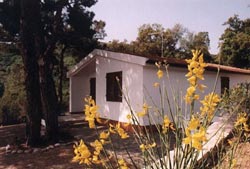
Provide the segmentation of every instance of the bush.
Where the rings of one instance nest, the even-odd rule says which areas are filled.
[[[3,95],[0,99],[0,118],[2,122],[1,123],[5,125],[14,124],[19,123],[21,118],[26,115],[26,97],[24,83],[24,75],[22,67],[21,61],[22,60],[18,59],[8,68],[8,75],[4,84],[4,91]]]
[[[245,112],[249,114],[250,112],[250,83],[240,83],[235,87],[231,89],[223,95],[221,105],[221,110],[225,111],[226,110],[227,112],[234,113],[236,117],[237,115],[237,113],[240,112]]]

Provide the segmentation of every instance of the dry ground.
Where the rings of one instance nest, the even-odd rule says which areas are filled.
[[[28,168],[35,169],[76,169],[85,168],[75,163],[70,163],[73,156],[73,151],[72,144],[68,145],[61,145],[61,146],[42,152],[17,154],[6,154],[4,150],[0,150],[0,169],[24,169]],[[4,127],[0,127],[0,147],[1,149],[8,144],[13,143],[16,137],[20,138],[24,137],[25,133],[25,124],[16,125]],[[237,162],[235,168],[242,169],[250,169],[250,143],[243,143],[239,145],[239,149],[237,152]],[[94,141],[95,137],[95,132],[91,131],[86,124],[81,125],[65,128],[63,129],[69,132],[79,139],[82,138],[87,142]],[[137,161],[137,164],[141,163],[140,154],[137,143],[131,138],[128,142],[125,142],[125,145],[129,150],[132,154],[133,160]],[[121,156],[124,156],[126,153],[122,143],[114,139],[116,148]],[[99,129],[103,131],[103,128]]]
[[[16,154],[6,154],[4,149],[3,148],[0,152],[0,169],[24,169],[28,168],[37,169],[66,169],[75,168],[73,169],[82,168],[77,164],[72,164],[71,161],[73,153],[72,146],[73,145],[68,145],[66,146],[60,146],[53,149],[51,149],[45,152],[28,153]],[[2,127],[0,127],[0,147],[6,146],[8,144],[12,144],[16,141],[15,138],[21,139],[22,140],[24,138],[25,134],[25,125],[23,124],[19,124],[21,125],[17,125]]]
[[[80,166],[76,163],[72,163],[71,161],[74,155],[73,150],[73,144],[71,139],[71,144],[67,145],[62,144],[58,147],[44,151],[29,153],[24,153],[20,154],[16,153],[14,154],[10,153],[6,153],[4,147],[8,144],[14,144],[16,136],[19,139],[24,137],[25,133],[25,124],[16,125],[3,127],[0,127],[0,169],[24,169],[28,168],[35,169],[72,169],[85,168]],[[88,128],[87,124],[80,124],[80,125],[68,127],[65,127],[62,129],[64,133],[67,132],[72,134],[78,139],[83,139],[87,143],[95,140],[96,136],[94,131]],[[134,160],[139,164],[141,154],[136,142],[131,138],[126,141],[122,143],[118,139],[114,138],[114,145],[119,155],[125,157],[126,152],[123,146],[127,146],[132,155]],[[100,127],[99,129],[100,131],[105,129],[105,127]]]
[[[236,150],[236,154],[235,156],[236,162],[233,168],[234,169],[250,169],[250,143],[248,142],[244,142],[246,143],[241,143],[238,145],[238,149]],[[229,158],[228,155],[219,167],[214,167],[217,169],[229,169],[229,162],[227,158]]]
[[[71,163],[72,154],[73,154],[72,150],[72,146],[68,145],[68,146],[59,147],[52,150],[52,149],[46,152],[37,153],[23,154],[10,154],[6,155],[4,154],[0,154],[0,169],[24,169],[28,168],[33,169],[78,169],[83,168],[77,164],[75,164]]]

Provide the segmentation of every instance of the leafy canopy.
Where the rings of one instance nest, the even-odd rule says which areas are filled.
[[[219,58],[217,58],[222,64],[234,66],[244,68],[249,68],[250,66],[250,47],[249,49],[250,43],[250,18],[244,19],[246,20],[241,20],[238,15],[234,15],[234,16],[229,18],[224,24],[227,27],[224,32],[221,36],[220,41],[220,51]]]
[[[138,30],[138,34],[136,40],[129,43],[126,41],[120,42],[116,40],[111,41],[107,45],[107,49],[118,52],[123,52],[140,55],[147,56],[161,56],[165,57],[186,58],[191,58],[192,56],[191,49],[197,49],[201,50],[204,54],[204,60],[210,62],[212,58],[209,52],[209,47],[210,43],[209,36],[207,32],[200,32],[196,34],[189,31],[186,28],[179,24],[177,24],[172,28],[165,28],[159,24],[143,24]]]

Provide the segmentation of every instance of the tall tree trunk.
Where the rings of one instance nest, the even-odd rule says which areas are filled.
[[[46,135],[48,140],[52,142],[57,142],[58,140],[58,118],[59,110],[58,101],[55,84],[54,82],[53,75],[54,58],[53,54],[56,44],[56,36],[59,36],[59,32],[58,34],[54,34],[55,37],[48,41],[44,39],[43,38],[43,43],[45,47],[45,49],[39,59],[39,66],[40,84],[41,96],[43,111],[44,117],[45,115],[46,127]],[[53,22],[54,33],[61,29],[62,27],[61,18],[63,5],[61,3],[61,5],[57,10],[56,14],[55,15],[54,24]]]
[[[45,54],[39,59],[39,64],[40,82],[41,98],[42,102],[43,112],[45,117],[46,125],[46,134],[48,141],[53,142],[57,142],[58,140],[58,115],[59,111],[58,102],[55,85],[54,83],[53,76],[53,60],[52,62],[53,56],[49,54],[52,52],[50,52]]]
[[[21,47],[22,59],[24,64],[25,84],[27,96],[27,116],[28,114],[26,132],[28,136],[28,144],[34,146],[39,144],[40,140],[41,118],[42,114],[41,103],[40,93],[39,78],[39,69],[37,61],[39,55],[36,51],[36,47],[39,46],[39,42],[37,38],[37,33],[38,29],[37,18],[40,14],[40,5],[39,7],[40,0],[21,0],[21,7],[22,15],[20,24],[21,32],[20,30],[21,42]]]
[[[64,69],[64,54],[67,48],[67,46],[64,46],[62,50],[61,51],[60,55],[59,68],[59,82],[58,91],[59,105],[60,109],[60,113],[62,112],[63,96],[63,85]]]

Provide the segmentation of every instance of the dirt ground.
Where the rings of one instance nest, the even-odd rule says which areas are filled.
[[[12,154],[10,153],[6,154],[5,147],[7,144],[11,144],[16,141],[16,138],[23,138],[25,134],[25,124],[16,125],[3,127],[0,126],[0,169],[24,169],[28,168],[33,169],[75,169],[86,168],[76,163],[72,163],[71,160],[73,157],[73,144],[72,142],[66,145],[62,143],[57,147],[44,151],[29,153],[22,153],[20,154],[16,153]],[[119,140],[114,140],[115,144],[114,145],[119,156],[127,158],[125,154],[126,154],[125,147],[130,151],[133,159],[137,164],[141,164],[141,156],[140,151],[137,144],[133,138],[131,138],[125,142],[119,142]],[[65,132],[66,131],[74,135],[78,139],[82,139],[86,142],[94,141],[96,137],[94,130],[90,130],[86,124],[80,124],[69,127],[65,126],[61,129]],[[239,149],[237,152],[237,159],[235,168],[240,169],[250,169],[250,159],[249,161],[250,153],[250,143],[243,143],[239,145]],[[100,127],[99,130],[104,130],[104,127]]]
[[[24,169],[28,168],[33,169],[79,169],[83,167],[75,163],[71,163],[71,161],[73,153],[72,147],[73,146],[69,145],[67,146],[66,146],[55,148],[46,152],[37,153],[23,154],[10,154],[6,155],[2,153],[1,155],[0,153],[0,169]]]
[[[241,143],[238,145],[238,149],[236,150],[235,159],[236,161],[234,166],[233,169],[250,169],[250,143],[248,142],[244,142],[246,143]],[[227,157],[225,159],[219,167],[216,167],[216,169],[228,169],[229,167],[229,163]]]
[[[8,144],[12,144],[10,145],[16,144],[17,141],[23,141],[23,139],[25,135],[25,127],[25,124],[15,125],[3,127],[0,127],[0,145],[1,149],[0,154],[0,169],[24,169],[28,168],[37,169],[74,169],[83,168],[77,164],[73,163],[71,163],[71,160],[73,156],[73,151],[72,144],[70,145],[59,146],[53,149],[48,150],[48,151],[32,153],[27,153],[17,154],[19,153],[12,154],[10,153],[6,154],[4,147]]]
[[[63,133],[71,133],[76,139],[72,140],[68,140],[67,143],[60,143],[60,146],[44,151],[35,152],[27,153],[6,153],[5,146],[8,144],[13,144],[16,140],[17,137],[19,140],[25,136],[25,126],[24,124],[2,127],[0,127],[0,169],[24,169],[28,168],[35,169],[75,169],[86,168],[76,163],[72,163],[71,161],[74,155],[73,150],[73,141],[75,140],[83,139],[87,143],[94,141],[96,137],[96,132],[88,128],[88,124],[81,124],[68,127],[62,127]],[[134,160],[139,163],[140,159],[141,153],[138,146],[134,139],[130,138],[126,141],[121,143],[118,138],[113,141],[115,142],[114,146],[117,152],[118,156],[122,156],[128,158],[126,155],[125,146],[129,149]],[[107,129],[104,127],[98,127],[99,131]],[[110,147],[107,149],[111,151]],[[46,149],[44,148],[41,147],[41,149]]]

